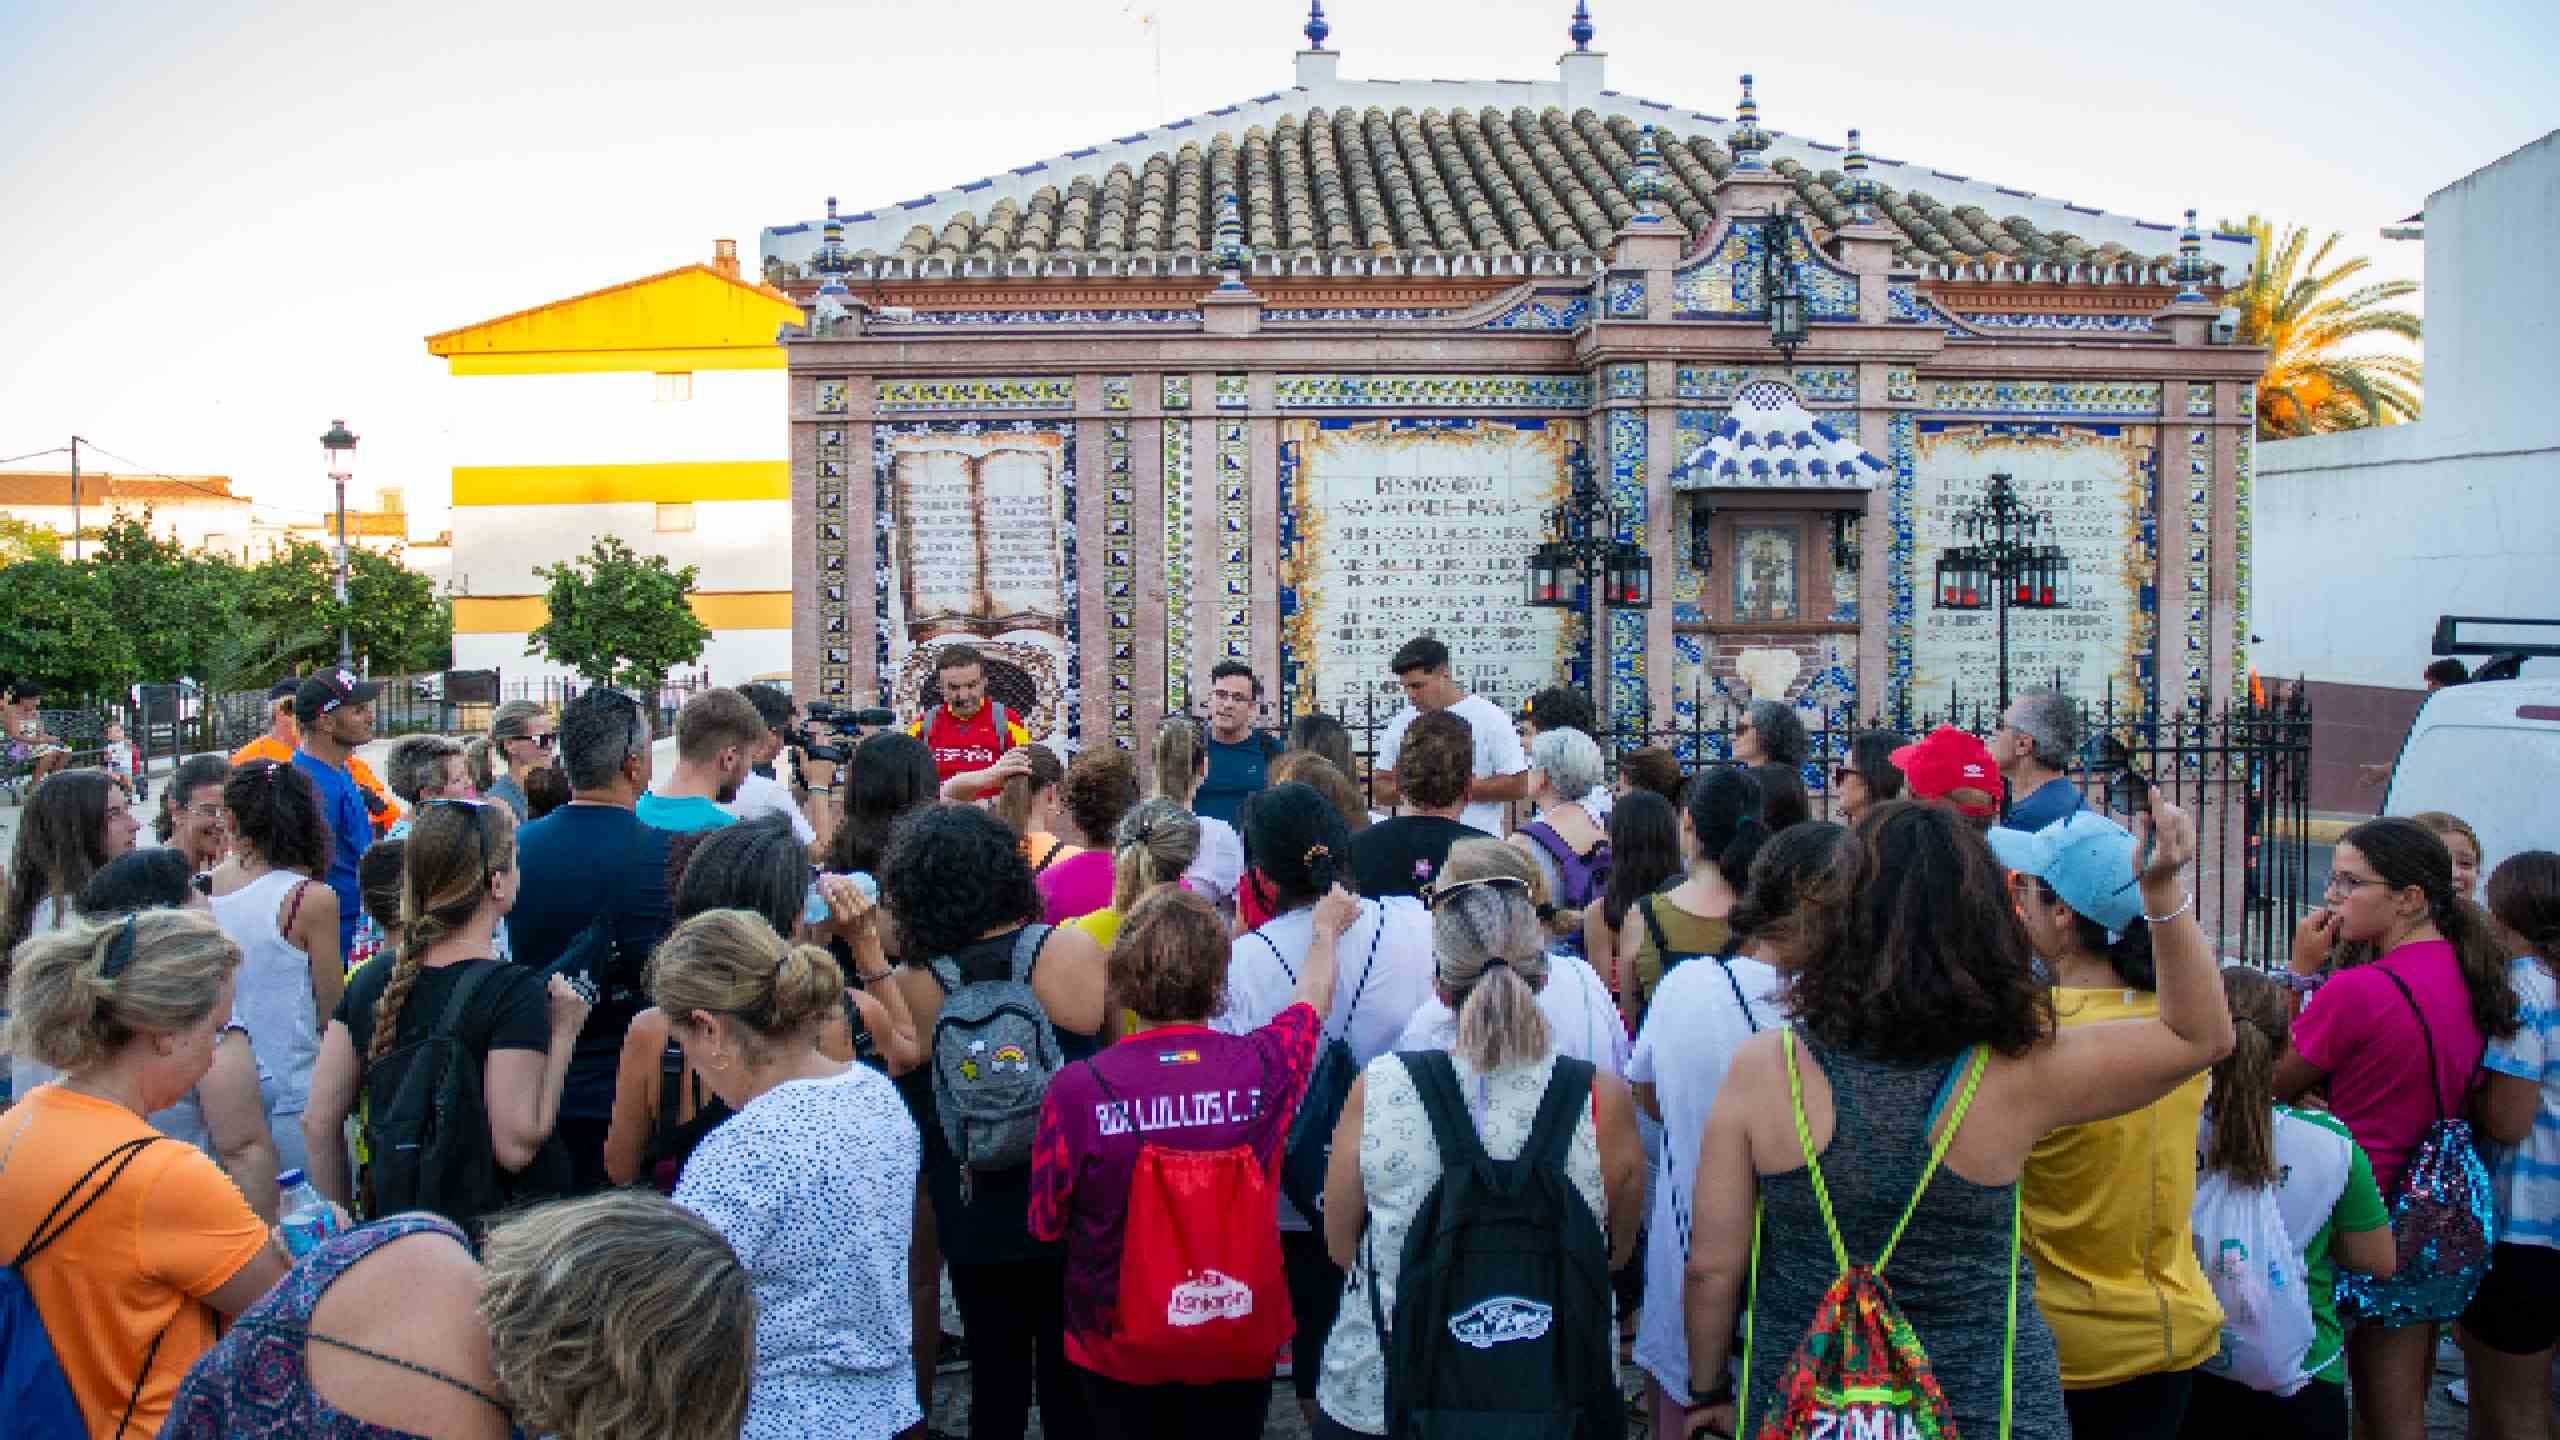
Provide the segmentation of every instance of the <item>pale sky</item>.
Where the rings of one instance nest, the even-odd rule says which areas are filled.
[[[404,485],[421,531],[441,527],[447,488],[446,379],[423,335],[707,257],[715,237],[737,238],[751,265],[759,227],[817,217],[829,192],[857,212],[1290,85],[1303,8],[1222,0],[887,0],[807,6],[458,0],[406,7],[0,0],[0,460],[82,436],[154,470],[227,474],[262,503],[315,509],[328,501],[316,437],[338,415],[360,434],[355,503],[379,485]],[[2541,0],[2416,4],[2155,0],[2135,6],[1972,8],[1817,0],[1709,5],[1693,0],[1593,0],[1611,89],[1729,115],[1738,71],[1755,71],[1766,125],[1834,141],[1855,124],[1874,153],[2153,220],[2264,214],[2346,234],[2386,274],[2418,276],[2421,248],[2376,237],[2440,187],[2560,125],[2560,6]],[[1329,12],[1345,78],[1553,78],[1571,0],[1337,0]]]

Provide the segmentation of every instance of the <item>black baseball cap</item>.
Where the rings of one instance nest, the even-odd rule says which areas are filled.
[[[294,697],[297,722],[307,724],[345,704],[371,702],[379,693],[380,685],[363,679],[347,669],[333,667],[301,679]]]
[[[275,682],[270,688],[268,695],[270,701],[295,698],[298,694],[302,681],[300,677],[288,676]]]

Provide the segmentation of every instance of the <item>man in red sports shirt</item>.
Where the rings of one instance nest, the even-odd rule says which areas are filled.
[[[936,658],[937,680],[942,700],[908,728],[924,741],[932,755],[940,780],[948,784],[958,777],[980,778],[980,772],[992,770],[1009,750],[1029,743],[1030,738],[1016,715],[989,699],[983,655],[969,644],[957,643],[940,648]],[[1002,784],[1002,777],[985,777],[985,783],[955,787],[975,794]]]

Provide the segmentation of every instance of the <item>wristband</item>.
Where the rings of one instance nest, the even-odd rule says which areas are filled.
[[[876,984],[894,978],[894,970],[884,970],[875,974],[869,975],[864,975],[857,972],[855,977],[859,986],[866,988]]]
[[[2154,916],[2146,913],[2141,918],[2148,924],[2156,925],[2165,923],[2176,918],[2190,908],[2194,901],[2194,893],[2191,888],[2186,893],[2180,904],[2165,914]]]

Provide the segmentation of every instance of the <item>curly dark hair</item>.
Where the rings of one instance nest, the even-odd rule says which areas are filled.
[[[1201,896],[1168,885],[1145,894],[1128,912],[1108,957],[1109,990],[1114,1003],[1152,1021],[1204,1021],[1224,1009],[1230,941],[1228,929],[1213,906]]]
[[[672,896],[672,915],[678,922],[713,909],[743,909],[762,916],[786,940],[795,932],[812,874],[806,856],[797,842],[787,817],[770,814],[700,833]]]
[[[1590,698],[1584,692],[1568,688],[1551,686],[1534,693],[1523,705],[1515,718],[1526,721],[1540,731],[1571,728],[1591,735],[1597,728],[1596,711]]]
[[[881,730],[859,741],[845,767],[842,815],[829,846],[828,867],[837,873],[876,872],[887,850],[895,823],[914,809],[935,802],[940,781],[929,749],[921,739],[900,730]]]
[[[1796,766],[1803,764],[1809,752],[1809,737],[1801,716],[1793,705],[1777,700],[1762,699],[1752,701],[1745,709],[1744,723],[1757,733],[1768,763]]]
[[[1313,787],[1296,781],[1272,785],[1248,798],[1238,818],[1248,864],[1259,871],[1274,896],[1273,913],[1280,913],[1315,901],[1328,892],[1338,876],[1347,872],[1350,834],[1333,803]]]
[[[1100,744],[1079,752],[1068,766],[1059,790],[1059,800],[1089,845],[1107,849],[1122,817],[1141,799],[1135,756],[1115,744]]]
[[[1045,906],[1013,830],[975,805],[936,804],[913,811],[895,827],[879,878],[882,901],[899,927],[904,955],[911,959],[949,955],[998,927],[1037,921]]]
[[[1443,709],[1417,717],[1404,732],[1395,767],[1399,792],[1408,802],[1437,809],[1455,805],[1465,797],[1474,772],[1474,733],[1466,719]]]
[[[78,911],[89,919],[111,919],[147,908],[185,908],[195,874],[184,854],[165,847],[150,847],[129,852],[110,862],[93,875],[78,897]]]
[[[235,818],[238,838],[271,866],[323,877],[331,862],[333,839],[311,779],[295,764],[260,759],[234,767],[223,787],[223,802]]]
[[[1996,862],[1981,834],[1946,807],[1899,800],[1869,810],[1855,829],[1857,852],[1806,892],[1794,914],[1758,935],[1785,974],[1782,1002],[1814,1041],[1871,1060],[1900,1065],[1942,1064],[1978,1043],[2015,1058],[2048,1039],[2056,1028],[2050,992],[2040,980]]]

